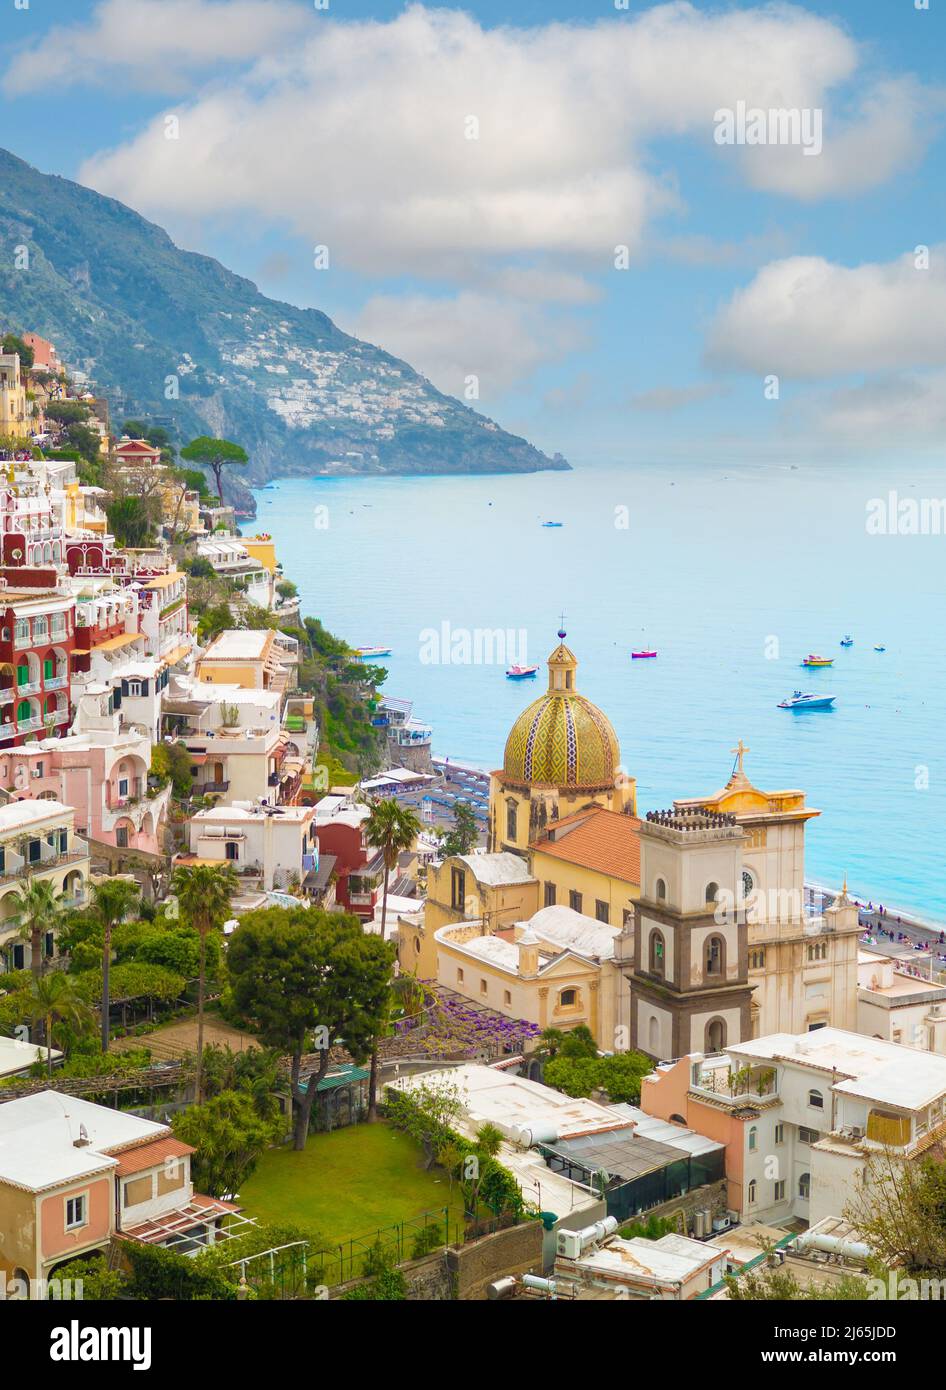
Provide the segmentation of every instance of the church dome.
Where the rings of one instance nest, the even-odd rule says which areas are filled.
[[[503,771],[504,779],[511,784],[591,790],[614,786],[620,760],[619,745],[611,723],[601,710],[575,690],[576,658],[561,639],[560,644],[548,658],[549,682],[547,692],[528,706],[515,721],[506,742]]]

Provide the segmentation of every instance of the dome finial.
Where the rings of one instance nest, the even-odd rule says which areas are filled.
[[[563,610],[560,616],[560,626],[557,635],[560,641],[563,641],[567,635],[565,628],[565,614]]]

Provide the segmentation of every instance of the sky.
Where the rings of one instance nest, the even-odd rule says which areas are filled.
[[[274,298],[324,310],[342,327],[403,357],[441,388],[573,463],[775,460],[937,459],[946,418],[946,244],[943,121],[946,108],[946,0],[812,0],[802,5],[651,3],[647,0],[472,2],[458,8],[368,0],[0,0],[0,143],[39,168],[87,183],[163,225],[180,246],[215,256]]]

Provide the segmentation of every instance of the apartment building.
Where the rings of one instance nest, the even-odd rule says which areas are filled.
[[[0,970],[23,969],[30,965],[30,944],[21,939],[18,922],[19,902],[18,890],[29,880],[50,880],[56,892],[64,895],[66,905],[80,906],[86,901],[90,861],[88,844],[76,833],[74,809],[53,799],[29,800],[23,799],[0,805]],[[0,749],[0,781],[6,786],[13,773],[11,756]],[[56,953],[54,933],[51,929],[44,938],[43,955],[48,958]]]
[[[30,435],[30,425],[25,386],[21,371],[20,359],[18,353],[0,354],[0,439],[29,441]]]
[[[70,720],[70,694],[71,660],[75,642],[75,598],[54,588],[12,588],[6,578],[0,578],[0,747],[19,744],[40,730],[55,734],[63,732]]]
[[[46,1282],[58,1275],[68,1279],[68,1263],[78,1257],[107,1249],[115,1235],[188,1253],[225,1237],[222,1228],[238,1210],[232,1204],[194,1192],[191,1174],[192,1148],[174,1138],[170,1127],[73,1096],[47,1090],[0,1105],[0,1264],[5,1288],[14,1287],[14,1297],[46,1298]]]
[[[239,873],[260,878],[264,891],[305,887],[306,879],[314,880],[319,868],[319,842],[315,822],[315,808],[298,806],[264,807],[250,803],[236,803],[195,813],[189,824],[191,856],[203,863],[229,863]]]
[[[946,1135],[946,1057],[833,1028],[824,1028],[797,1035],[776,1034],[731,1046],[723,1055],[694,1054],[660,1066],[642,1084],[641,1106],[647,1113],[685,1125],[724,1144],[730,1205],[745,1219],[770,1223],[798,1219],[814,1224],[827,1217],[843,1215],[853,1195],[873,1180],[874,1166],[885,1152],[907,1161],[925,1152]]]

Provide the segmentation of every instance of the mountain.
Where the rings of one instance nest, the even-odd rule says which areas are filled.
[[[34,331],[54,342],[63,361],[88,373],[100,393],[110,398],[114,420],[145,416],[176,429],[180,443],[204,433],[240,441],[252,459],[239,478],[253,484],[286,475],[319,476],[358,473],[416,474],[522,472],[570,467],[558,453],[551,458],[436,388],[405,362],[340,330],[325,314],[268,299],[250,281],[230,272],[214,259],[178,249],[163,230],[120,203],[63,178],[43,174],[10,153],[0,149],[0,324],[5,330]],[[228,499],[251,511],[252,499],[242,480],[227,483]],[[28,269],[13,268],[22,255],[24,245],[29,253]]]

